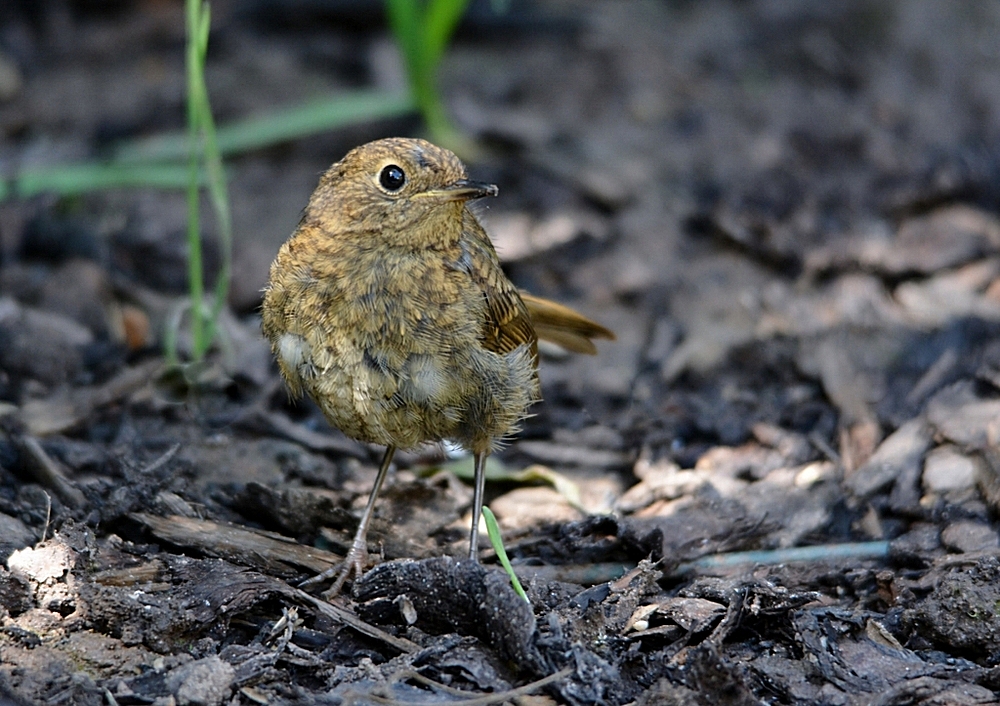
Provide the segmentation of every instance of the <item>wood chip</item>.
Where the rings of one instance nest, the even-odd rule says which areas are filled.
[[[342,558],[330,552],[300,544],[289,538],[277,533],[175,515],[163,517],[142,513],[134,513],[129,516],[145,526],[160,539],[181,547],[195,548],[207,554],[285,577],[300,575],[303,570],[314,573],[320,573],[338,564]]]

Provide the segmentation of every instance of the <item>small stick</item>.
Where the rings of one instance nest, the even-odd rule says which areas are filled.
[[[672,573],[673,576],[680,576],[701,571],[727,569],[747,564],[778,564],[790,562],[816,562],[834,559],[851,558],[883,558],[888,555],[889,541],[873,541],[871,542],[831,544],[760,551],[737,552],[705,556],[690,562],[680,563]]]
[[[460,699],[454,702],[466,706],[490,706],[494,704],[503,703],[534,692],[573,673],[572,668],[566,668],[551,675],[517,688],[506,691]],[[349,692],[344,695],[344,704],[350,704],[355,703],[359,700],[392,706],[403,706],[404,702],[399,701],[372,693],[360,694]],[[399,674],[397,681],[404,679],[410,679],[457,696],[469,694],[460,690],[451,688],[433,681],[416,672],[407,671]],[[405,701],[411,706],[419,706],[440,702],[434,701]]]
[[[145,475],[151,474],[163,466],[171,460],[181,447],[181,445],[178,441],[169,448],[157,459],[141,470],[141,473]]]
[[[87,503],[86,497],[66,476],[60,465],[45,452],[38,440],[32,436],[25,435],[21,439],[21,446],[33,463],[28,464],[36,477],[41,484],[54,490],[61,500],[75,509],[83,508]]]

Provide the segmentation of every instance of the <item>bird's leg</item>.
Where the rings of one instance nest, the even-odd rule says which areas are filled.
[[[485,482],[485,465],[488,452],[479,452],[474,454],[474,491],[472,513],[472,524],[470,534],[470,542],[469,559],[478,563],[479,524],[483,506]]]
[[[337,571],[337,577],[332,587],[323,593],[323,597],[328,599],[337,595],[352,572],[361,577],[367,558],[367,541],[366,536],[373,514],[375,503],[385,479],[396,449],[394,445],[387,448],[376,477],[375,481],[352,542],[351,548],[339,567],[339,573],[336,566],[307,581],[304,585],[313,584],[331,577]]]

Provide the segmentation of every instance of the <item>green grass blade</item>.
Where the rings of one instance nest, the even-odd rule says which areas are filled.
[[[198,56],[198,62],[202,69],[202,83],[204,74],[203,70],[207,59],[208,44],[210,29],[210,7],[207,1],[200,4],[197,10],[196,24],[195,29],[195,45]]]
[[[419,81],[419,75],[423,72],[422,61],[422,41],[424,21],[424,12],[417,0],[386,0],[385,7],[389,24],[395,39],[403,56],[409,75],[411,86],[415,86]]]
[[[435,71],[444,53],[446,47],[468,5],[468,0],[430,0],[425,15],[424,21],[423,36],[426,70],[431,72]]]
[[[414,102],[419,109],[432,138],[437,142],[467,156],[474,152],[473,145],[452,126],[443,105],[436,83],[436,71],[447,45],[467,5],[469,0],[385,0],[387,16],[396,42],[403,54]]]
[[[7,197],[29,198],[40,193],[50,192],[65,196],[75,195],[91,191],[132,187],[147,187],[167,189],[187,189],[189,178],[188,166],[178,164],[156,165],[127,165],[95,163],[71,164],[25,171],[0,186],[0,199]],[[198,179],[202,180],[204,175],[199,172]]]
[[[115,161],[108,163],[98,162],[62,165],[27,170],[5,181],[0,181],[0,198],[27,198],[47,191],[61,195],[74,195],[103,189],[142,187],[173,189],[187,189],[189,167],[175,162],[186,162],[189,158],[189,133],[177,133],[126,144],[116,155]],[[363,121],[403,115],[417,110],[413,100],[408,96],[377,91],[357,91],[340,98],[326,99],[268,116],[251,119],[219,128],[216,132],[216,143],[220,157],[260,148]],[[199,172],[199,184],[204,184],[205,173]]]
[[[524,590],[512,568],[503,545],[500,530],[495,517],[489,507],[484,506],[482,511],[487,527],[488,535],[492,545],[503,567],[510,578],[513,587],[516,593],[526,602],[531,604]]]
[[[411,96],[372,90],[358,90],[319,100],[269,115],[251,118],[235,123],[219,127],[215,133],[219,154],[225,157],[290,141],[306,136],[329,131],[353,124],[404,115],[417,109]],[[169,134],[126,143],[115,152],[116,161],[131,163],[155,161],[173,161],[186,158],[188,154],[187,137],[180,134]]]

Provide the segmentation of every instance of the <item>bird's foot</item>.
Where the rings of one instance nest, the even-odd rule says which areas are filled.
[[[349,577],[353,574],[356,578],[360,578],[368,561],[368,552],[364,542],[354,541],[350,550],[340,565],[336,578],[332,586],[321,594],[328,601],[338,595]]]
[[[367,552],[363,552],[364,556],[360,553],[356,556],[351,555],[355,553],[352,551],[344,560],[340,567],[337,577],[332,586],[321,594],[325,600],[329,600],[338,595],[347,579],[353,574],[358,578],[363,574],[364,566],[367,562]]]
[[[321,594],[324,599],[329,600],[339,595],[346,581],[353,574],[357,577],[361,576],[368,559],[368,553],[366,547],[353,544],[349,552],[342,562],[298,584],[300,588],[307,588],[324,582],[332,578],[336,577],[332,586]]]

